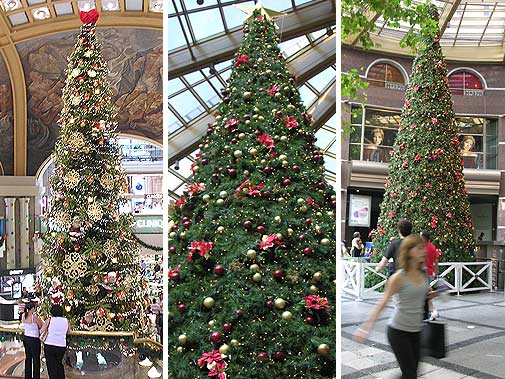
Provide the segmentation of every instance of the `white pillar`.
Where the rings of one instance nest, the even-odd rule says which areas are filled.
[[[16,267],[15,259],[16,245],[16,236],[15,231],[16,227],[15,206],[16,198],[4,198],[6,206],[6,238],[5,245],[6,267],[8,269],[15,269]]]
[[[19,199],[20,205],[20,226],[19,230],[20,236],[20,268],[26,268],[30,267],[29,260],[30,255],[30,251],[29,224],[29,206],[30,198],[26,197]]]

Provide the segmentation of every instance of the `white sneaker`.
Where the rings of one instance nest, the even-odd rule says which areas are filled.
[[[147,374],[149,378],[157,378],[161,377],[162,374],[154,367],[152,367],[148,372]]]
[[[153,363],[148,359],[150,358],[145,358],[145,359],[139,362],[139,366],[140,365],[144,367],[148,367],[152,366]]]

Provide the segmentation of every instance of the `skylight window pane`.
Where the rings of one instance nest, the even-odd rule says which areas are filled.
[[[184,120],[188,122],[202,114],[206,110],[199,103],[195,97],[188,91],[181,94],[171,98],[168,101]]]
[[[331,67],[329,67],[309,80],[309,82],[314,88],[320,92],[330,83],[335,80],[336,76],[336,71]]]
[[[168,49],[171,50],[186,44],[182,30],[179,22],[177,17],[170,17],[168,20]]]
[[[204,3],[205,4],[199,5],[198,4],[196,0],[189,0],[191,1],[183,0],[180,0],[176,3],[179,3],[182,1],[184,1],[184,3],[186,7],[187,10],[197,9],[199,8],[211,6],[216,6],[217,4],[217,0],[205,0]],[[178,4],[179,9],[181,6]]]
[[[223,69],[231,66],[232,58],[231,60],[227,60],[227,61],[216,64],[215,67],[217,71],[221,71]]]
[[[301,98],[305,106],[305,107],[309,107],[317,97],[315,93],[310,90],[307,86],[304,85],[299,88]]]
[[[279,46],[282,52],[284,57],[287,58],[298,52],[300,50],[306,46],[310,44],[306,36],[301,36],[281,43]]]
[[[28,19],[25,13],[23,12],[14,14],[8,16],[10,22],[12,26],[15,26],[27,23],[28,21]]]
[[[208,106],[211,107],[216,104],[219,100],[219,96],[212,88],[208,82],[203,82],[203,83],[194,87],[199,96],[203,99]]]
[[[143,1],[141,0],[125,0],[125,7],[127,11],[142,11],[143,9]]]
[[[191,84],[193,84],[204,79],[204,78],[200,72],[198,71],[197,71],[184,75],[184,78]]]
[[[176,79],[169,80],[167,85],[168,91],[168,95],[170,95],[186,87],[184,85],[179,78],[174,78]]]
[[[292,9],[292,5],[291,0],[264,0],[260,3],[266,8],[269,8],[276,11],[281,11],[285,10]]]
[[[224,27],[221,18],[220,13],[218,9],[213,9],[190,14],[189,15],[190,23],[191,23],[196,40],[200,40],[216,34],[224,32]]]
[[[223,8],[224,13],[228,28],[233,28],[242,25],[247,16],[245,13],[236,7],[232,5]]]
[[[168,131],[168,135],[169,134],[173,133],[180,129],[183,125],[175,115],[169,110],[167,110]]]

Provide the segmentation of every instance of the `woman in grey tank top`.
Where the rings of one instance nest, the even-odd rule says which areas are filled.
[[[417,369],[420,356],[420,332],[422,328],[425,300],[427,296],[431,298],[429,283],[424,269],[425,261],[425,243],[418,235],[410,235],[404,239],[400,247],[399,262],[400,270],[390,277],[383,298],[371,314],[368,319],[354,334],[355,339],[361,342],[366,339],[376,320],[391,297],[394,295],[394,311],[387,325],[387,337],[401,369],[403,379],[417,379]]]

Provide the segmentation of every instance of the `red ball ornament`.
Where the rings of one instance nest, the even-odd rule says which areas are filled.
[[[284,186],[287,186],[291,184],[291,183],[290,179],[284,179],[282,183]]]
[[[265,227],[261,225],[257,227],[256,230],[259,233],[263,234],[265,231]]]
[[[186,305],[182,304],[180,304],[178,305],[178,309],[180,312],[184,312],[188,310],[187,309]]]
[[[303,241],[305,238],[305,236],[303,235],[299,235],[298,238],[299,241]]]
[[[307,256],[308,256],[312,255],[313,251],[313,249],[309,247],[307,247],[303,249],[303,254]]]
[[[232,330],[232,324],[228,323],[225,323],[223,326],[223,331],[226,333],[230,333]]]
[[[280,351],[274,353],[272,358],[277,361],[282,361],[285,359],[285,355],[284,352]]]
[[[310,316],[309,316],[307,317],[306,317],[304,321],[305,321],[306,324],[313,325],[315,322],[314,318]]]
[[[262,194],[263,197],[269,197],[270,195],[270,191],[264,191]]]
[[[277,111],[276,114],[277,117],[282,117],[283,113],[282,111]]]
[[[214,268],[214,273],[219,276],[220,276],[224,275],[225,271],[225,268],[221,265],[216,265]]]
[[[272,300],[269,300],[265,302],[265,306],[267,306],[269,308],[273,308],[274,304]]]
[[[275,270],[273,274],[275,278],[280,279],[282,279],[283,276],[283,272],[280,270]]]
[[[192,222],[190,221],[187,221],[183,222],[183,227],[187,229],[188,228],[191,226]]]
[[[257,136],[261,135],[261,131],[259,130],[257,130],[253,133]]]
[[[305,223],[309,225],[312,223],[312,220],[309,218],[305,220]]]
[[[202,159],[201,164],[205,166],[206,165],[208,164],[208,160],[206,159]]]
[[[221,343],[223,339],[223,337],[222,333],[218,332],[213,332],[210,336],[210,338],[211,342],[217,345]]]
[[[298,172],[300,171],[300,167],[296,165],[295,165],[292,167],[293,171]]]
[[[268,360],[268,354],[265,352],[260,352],[257,356],[257,360],[262,361],[266,360],[267,358]]]
[[[180,280],[180,274],[177,272],[176,272],[172,274],[171,273],[170,278],[175,282],[179,282]]]
[[[230,103],[230,98],[228,97],[224,97],[223,100],[223,102],[227,104]]]
[[[272,171],[271,167],[267,166],[263,169],[263,172],[266,174],[270,174]]]
[[[236,312],[237,317],[241,318],[242,316],[243,318],[243,310],[239,309],[237,309]]]
[[[243,226],[247,229],[251,229],[253,225],[252,221],[248,220],[246,220],[243,224]]]
[[[171,254],[175,254],[176,252],[176,247],[174,246],[170,246],[169,249],[169,253]]]
[[[230,177],[236,177],[237,175],[236,169],[228,169],[228,173]]]
[[[246,114],[242,117],[246,120],[250,120],[250,118],[251,118],[249,114]]]

